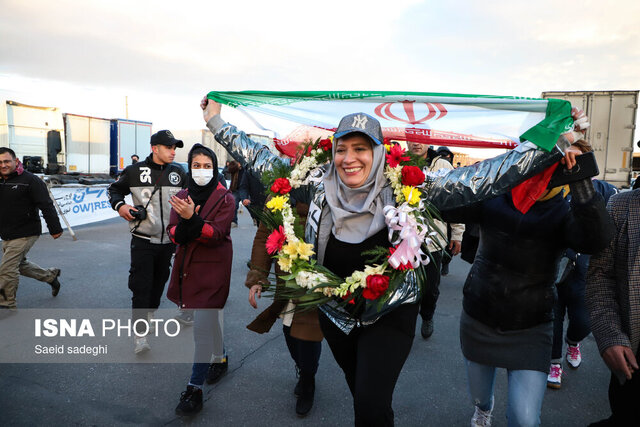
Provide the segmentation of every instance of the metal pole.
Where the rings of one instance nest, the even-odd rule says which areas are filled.
[[[62,218],[74,241],[78,240],[75,233],[71,227],[69,223],[58,204],[50,189],[50,188],[49,184],[45,182],[49,195],[58,213]]]

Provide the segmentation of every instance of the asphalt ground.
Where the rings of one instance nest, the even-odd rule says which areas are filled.
[[[309,415],[303,419],[296,417],[293,391],[296,381],[293,361],[289,357],[279,321],[268,334],[258,335],[244,328],[260,312],[249,306],[244,281],[255,228],[246,210],[239,215],[239,227],[232,230],[234,254],[231,290],[224,312],[225,346],[229,356],[229,373],[213,386],[205,385],[204,409],[194,417],[176,417],[174,410],[190,376],[191,366],[187,363],[0,363],[0,425],[10,426],[35,425],[207,425],[230,426],[346,426],[353,425],[352,400],[345,381],[325,342],[316,379],[315,405]],[[435,334],[428,340],[421,339],[418,320],[413,347],[396,386],[393,404],[397,426],[466,426],[474,411],[467,390],[465,370],[459,344],[459,318],[461,310],[462,286],[470,265],[457,257],[451,264],[450,274],[442,279],[440,298],[435,316]],[[22,276],[18,292],[18,309],[125,309],[130,307],[131,294],[127,287],[130,236],[125,223],[118,218],[100,223],[76,228],[79,240],[73,241],[68,232],[55,241],[47,235],[42,236],[30,252],[29,259],[44,267],[56,266],[62,269],[60,294],[52,299],[48,285]],[[589,336],[583,343],[583,363],[577,371],[566,367],[561,390],[547,389],[541,416],[542,424],[554,426],[584,426],[609,415],[607,388],[610,374],[598,354],[593,337]],[[506,425],[507,374],[501,369],[496,380],[494,426]],[[172,309],[174,305],[164,297],[160,308]],[[270,300],[262,299],[258,309],[266,308]]]

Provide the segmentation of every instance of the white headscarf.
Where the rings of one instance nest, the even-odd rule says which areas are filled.
[[[362,186],[355,188],[351,188],[344,184],[340,178],[334,163],[331,163],[324,177],[324,184],[327,202],[330,208],[333,224],[332,232],[338,240],[349,243],[359,243],[374,235],[382,229],[385,225],[383,210],[384,206],[393,204],[393,192],[384,175],[385,163],[385,149],[383,144],[375,144],[367,137],[373,148],[373,162],[369,175]],[[337,141],[335,141],[332,148],[334,159],[337,145]]]

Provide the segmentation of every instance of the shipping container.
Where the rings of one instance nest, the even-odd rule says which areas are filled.
[[[110,174],[117,175],[127,166],[131,164],[131,156],[136,153],[142,161],[150,152],[150,139],[152,132],[152,123],[148,122],[120,119],[113,119],[111,122],[111,149]]]
[[[571,101],[572,106],[583,109],[589,117],[591,125],[586,134],[586,138],[593,147],[600,172],[598,179],[604,180],[619,187],[628,187],[631,178],[634,144],[633,140],[638,102],[638,91],[589,91],[559,92],[542,92],[542,98],[553,98]]]
[[[67,157],[66,163],[68,172],[75,173],[73,172],[88,174],[109,174],[110,170],[110,138],[111,120],[67,113],[63,115],[64,117],[66,149]]]
[[[40,157],[47,173],[57,173],[65,171],[65,160],[64,127],[62,114],[57,107],[44,107],[22,104],[8,100],[3,103],[3,108],[0,112],[0,139],[3,146],[7,146],[15,151],[18,158],[23,162],[25,157]]]

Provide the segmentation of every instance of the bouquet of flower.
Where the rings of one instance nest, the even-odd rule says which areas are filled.
[[[384,144],[387,151],[385,175],[394,191],[396,206],[386,206],[384,211],[390,237],[391,247],[377,247],[365,253],[371,257],[363,270],[356,271],[349,277],[342,279],[315,262],[313,246],[304,241],[304,233],[300,219],[291,205],[290,192],[309,184],[308,180],[311,172],[331,159],[332,138],[306,144],[290,167],[277,168],[263,177],[270,197],[260,218],[272,231],[267,240],[266,249],[277,261],[279,267],[285,274],[280,277],[284,282],[284,289],[278,290],[281,297],[295,300],[298,307],[305,308],[325,303],[332,299],[338,299],[344,304],[362,305],[369,301],[384,303],[397,287],[401,285],[409,271],[414,271],[420,283],[424,282],[424,267],[430,260],[426,246],[430,243],[439,244],[431,238],[439,232],[433,221],[437,218],[436,210],[426,200],[427,183],[422,168],[424,160],[411,155],[398,145]]]

